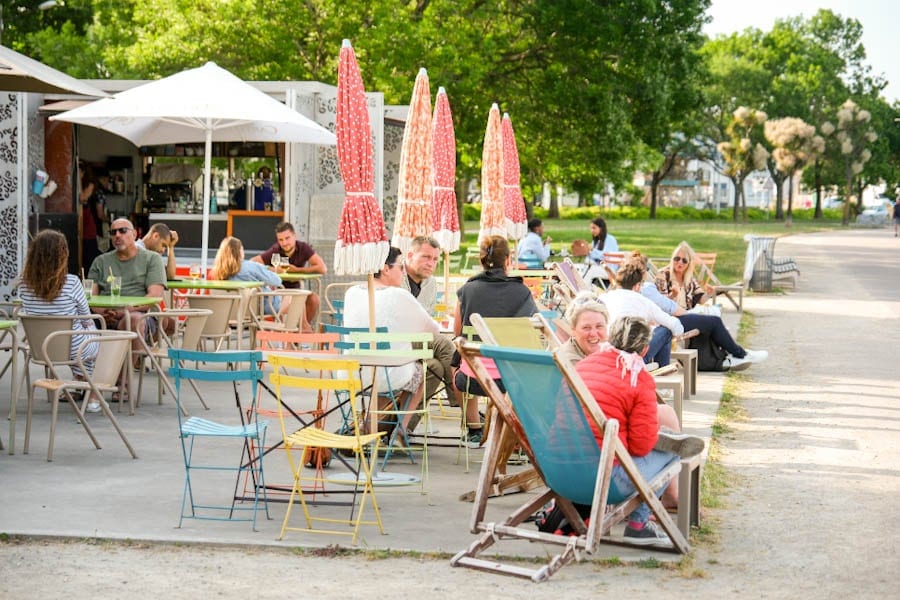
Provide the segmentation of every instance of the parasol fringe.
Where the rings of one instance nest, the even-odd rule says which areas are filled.
[[[433,232],[433,236],[438,242],[442,249],[449,254],[457,251],[460,246],[460,232],[446,229],[444,229]]]
[[[508,237],[515,240],[520,240],[527,234],[527,223],[515,222],[509,218],[505,218],[505,227]]]
[[[341,240],[337,240],[335,244],[334,259],[335,275],[367,275],[379,271],[383,266],[389,250],[389,243],[384,241],[345,245]]]

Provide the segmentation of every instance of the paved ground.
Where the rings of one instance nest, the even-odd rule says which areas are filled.
[[[0,545],[0,597],[72,596],[115,597],[122,595],[185,597],[198,591],[228,597],[248,594],[277,598],[295,592],[327,598],[363,597],[400,582],[405,593],[425,592],[442,598],[463,596],[556,598],[560,594],[626,593],[631,596],[720,597],[895,597],[900,578],[897,513],[900,388],[897,383],[895,347],[900,313],[900,244],[886,229],[807,235],[779,240],[775,255],[794,255],[804,271],[799,290],[782,295],[755,295],[746,300],[758,326],[747,345],[771,350],[770,362],[747,371],[741,393],[748,416],[725,439],[724,464],[737,478],[724,508],[706,511],[719,540],[701,545],[682,568],[603,567],[591,562],[566,568],[544,586],[449,567],[443,557],[384,559],[295,557],[291,547],[332,544],[332,539],[295,537],[284,543],[273,542],[283,508],[273,507],[273,521],[263,523],[256,534],[242,524],[189,523],[184,529],[174,529],[181,483],[177,451],[170,434],[171,407],[148,404],[137,415],[122,419],[142,458],[132,462],[108,428],[101,436],[103,451],[92,451],[74,423],[66,423],[55,463],[43,461],[46,430],[37,430],[32,454],[0,457],[0,531],[30,535],[92,536],[133,540],[132,544],[31,542]],[[467,544],[468,506],[455,501],[456,494],[474,483],[474,470],[467,475],[454,463],[455,449],[434,452],[430,501],[416,494],[381,494],[389,536],[366,536],[369,547],[454,552]],[[685,406],[688,428],[701,434],[716,408],[721,376],[703,375],[700,395]],[[197,541],[215,544],[187,548],[144,544],[143,540]],[[512,548],[511,553],[524,556],[541,554],[540,546]],[[623,554],[617,547],[603,556]],[[362,577],[374,584],[360,587]]]

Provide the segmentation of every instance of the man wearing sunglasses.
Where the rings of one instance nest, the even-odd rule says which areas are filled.
[[[122,277],[121,296],[154,296],[162,299],[166,283],[166,270],[161,257],[158,253],[136,247],[136,233],[132,224],[128,219],[115,219],[110,228],[114,249],[97,257],[90,268],[88,277],[94,281],[93,295],[109,295],[112,277]],[[148,310],[146,308],[126,307],[122,309],[113,309],[99,312],[103,314],[110,329],[125,329],[124,311],[135,312]],[[132,315],[130,322],[132,329],[144,336],[145,320]],[[140,344],[135,344],[136,349]]]

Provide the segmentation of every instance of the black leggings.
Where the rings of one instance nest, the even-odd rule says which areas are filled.
[[[489,396],[483,389],[477,379],[467,376],[461,371],[457,371],[454,381],[457,388],[464,393],[468,393],[477,396]],[[506,391],[501,379],[495,379],[494,382],[502,393],[505,393]]]

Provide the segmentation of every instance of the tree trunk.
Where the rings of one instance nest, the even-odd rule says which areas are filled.
[[[821,201],[821,177],[819,165],[821,165],[817,159],[814,166],[814,182],[816,198],[814,217],[816,219],[822,219],[823,215]]]
[[[463,208],[467,198],[469,180],[464,178],[457,178],[455,188],[456,186],[456,196],[458,216],[460,231],[460,239],[463,240],[465,235],[464,212]]]
[[[662,178],[658,170],[652,173],[651,184],[651,189],[650,208],[649,219],[656,219],[657,214],[658,192],[659,184]]]
[[[793,179],[794,178],[790,177],[787,179],[788,183],[788,198],[786,215],[785,222],[786,227],[790,227],[792,224],[792,213],[793,191]]]
[[[559,200],[560,190],[559,186],[555,186],[556,188],[556,193],[553,193],[552,189],[551,185],[550,204],[548,211],[548,219],[559,219]]]
[[[842,226],[848,226],[850,221],[850,209],[852,190],[852,171],[850,161],[846,160],[846,195],[842,219]]]
[[[743,181],[733,177],[731,179],[734,186],[734,197],[733,216],[733,220],[736,224],[739,220],[741,199],[743,190]]]

